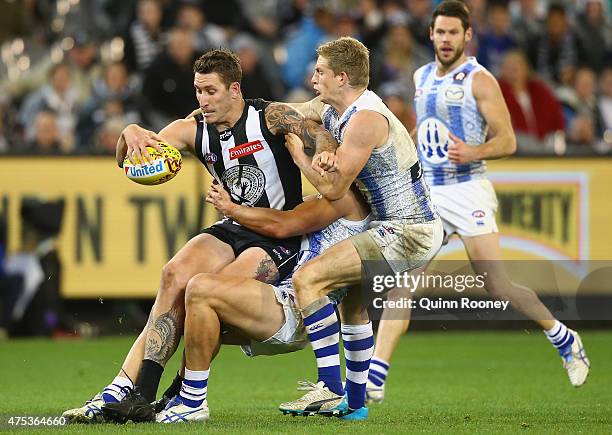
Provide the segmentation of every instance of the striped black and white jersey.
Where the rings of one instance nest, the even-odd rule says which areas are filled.
[[[202,162],[210,173],[230,194],[235,203],[256,207],[274,208],[280,210],[291,210],[302,201],[301,175],[299,169],[294,163],[284,144],[284,135],[274,136],[266,126],[264,109],[270,103],[261,99],[255,100],[247,100],[241,117],[232,128],[219,132],[215,126],[206,124],[202,115],[196,115],[197,129],[195,146],[198,159]]]

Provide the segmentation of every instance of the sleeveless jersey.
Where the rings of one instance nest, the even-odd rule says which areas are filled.
[[[196,115],[197,129],[195,146],[197,157],[205,166],[209,172],[229,193],[235,203],[256,207],[274,208],[280,210],[290,210],[302,202],[301,174],[284,145],[284,136],[274,136],[267,128],[264,111],[269,102],[259,99],[257,100],[245,100],[245,107],[241,117],[232,128],[219,133],[215,126],[206,124],[202,115]]]
[[[361,110],[370,110],[381,114],[389,121],[389,137],[387,142],[373,151],[363,168],[356,178],[355,183],[371,208],[373,221],[400,220],[416,223],[422,223],[434,220],[436,215],[430,199],[428,187],[424,180],[416,148],[407,130],[376,94],[367,90],[340,115],[332,106],[324,105],[322,117],[324,127],[332,133],[337,141],[341,145],[346,126],[353,115]],[[359,126],[365,130],[368,126]]]
[[[487,125],[477,106],[472,90],[472,83],[475,73],[485,69],[472,56],[462,64],[442,77],[436,75],[437,68],[435,61],[418,69],[415,75],[415,106],[417,121],[417,141],[426,179],[430,185],[445,185],[485,178],[486,166],[485,161],[478,161],[457,165],[448,161],[448,146],[451,141],[448,135],[449,131],[470,145],[481,145],[486,139]]]

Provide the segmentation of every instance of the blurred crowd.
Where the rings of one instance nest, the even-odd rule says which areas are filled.
[[[157,131],[173,119],[184,117],[197,105],[193,89],[192,61],[209,48],[228,47],[239,55],[243,70],[242,89],[245,97],[285,101],[305,101],[313,96],[309,82],[318,44],[346,34],[360,39],[371,51],[371,89],[376,90],[410,130],[414,125],[412,76],[416,69],[434,59],[429,37],[429,25],[435,0],[0,0],[0,153],[35,154],[112,154],[123,126],[135,122]],[[519,141],[519,153],[608,153],[612,147],[612,27],[610,15],[612,0],[565,0],[557,3],[543,0],[516,0],[506,1],[466,0],[472,14],[474,38],[467,51],[498,77]]]

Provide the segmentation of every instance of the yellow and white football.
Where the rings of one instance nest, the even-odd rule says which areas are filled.
[[[142,163],[138,162],[133,163],[126,157],[124,160],[123,168],[127,177],[137,183],[145,185],[155,185],[164,183],[173,178],[179,172],[182,162],[182,157],[179,151],[168,143],[158,142],[162,150],[161,152],[150,146],[146,146],[152,160],[151,164],[146,162]]]

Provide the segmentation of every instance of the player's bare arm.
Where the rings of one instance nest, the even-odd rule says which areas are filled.
[[[290,105],[283,103],[270,103],[265,110],[265,117],[268,128],[273,134],[285,134],[292,133],[297,135],[304,142],[304,147],[319,153],[324,151],[333,152],[339,146],[331,134],[315,121],[308,119],[301,113]]]
[[[290,105],[301,113],[308,119],[316,122],[320,124],[322,122],[321,118],[321,114],[323,111],[324,104],[321,100],[320,96],[318,96],[313,99],[306,102],[300,103],[289,103]]]
[[[342,144],[336,151],[335,156],[325,152],[314,157],[310,170],[305,170],[298,164],[308,179],[326,199],[335,200],[340,198],[346,193],[357,176],[365,165],[373,150],[388,141],[389,125],[387,119],[379,113],[367,110],[358,111],[352,118],[347,125]]]
[[[262,235],[275,238],[286,238],[304,234],[321,229],[340,218],[355,213],[355,219],[365,217],[367,210],[366,206],[357,203],[358,199],[353,192],[349,192],[345,197],[338,201],[330,201],[325,198],[319,198],[303,202],[292,210],[284,211],[273,209],[253,207],[249,207],[233,203],[227,191],[221,186],[217,184],[212,184],[205,200],[212,204],[219,212],[246,227]]]
[[[516,139],[512,129],[510,116],[497,81],[488,71],[481,71],[475,74],[472,85],[473,91],[478,107],[489,127],[487,142],[477,146],[470,146],[454,135],[449,135],[454,142],[449,147],[449,160],[454,163],[461,164],[477,160],[483,160],[503,158],[513,154],[516,150]]]
[[[148,130],[136,124],[131,124],[125,127],[117,143],[116,156],[118,166],[122,167],[126,155],[132,163],[145,161],[151,162],[151,158],[146,148],[147,146],[151,146],[161,151],[158,142],[166,142],[180,150],[186,150],[193,153],[196,130],[196,121],[193,117],[192,119],[180,119],[173,122],[167,126],[158,133]]]

